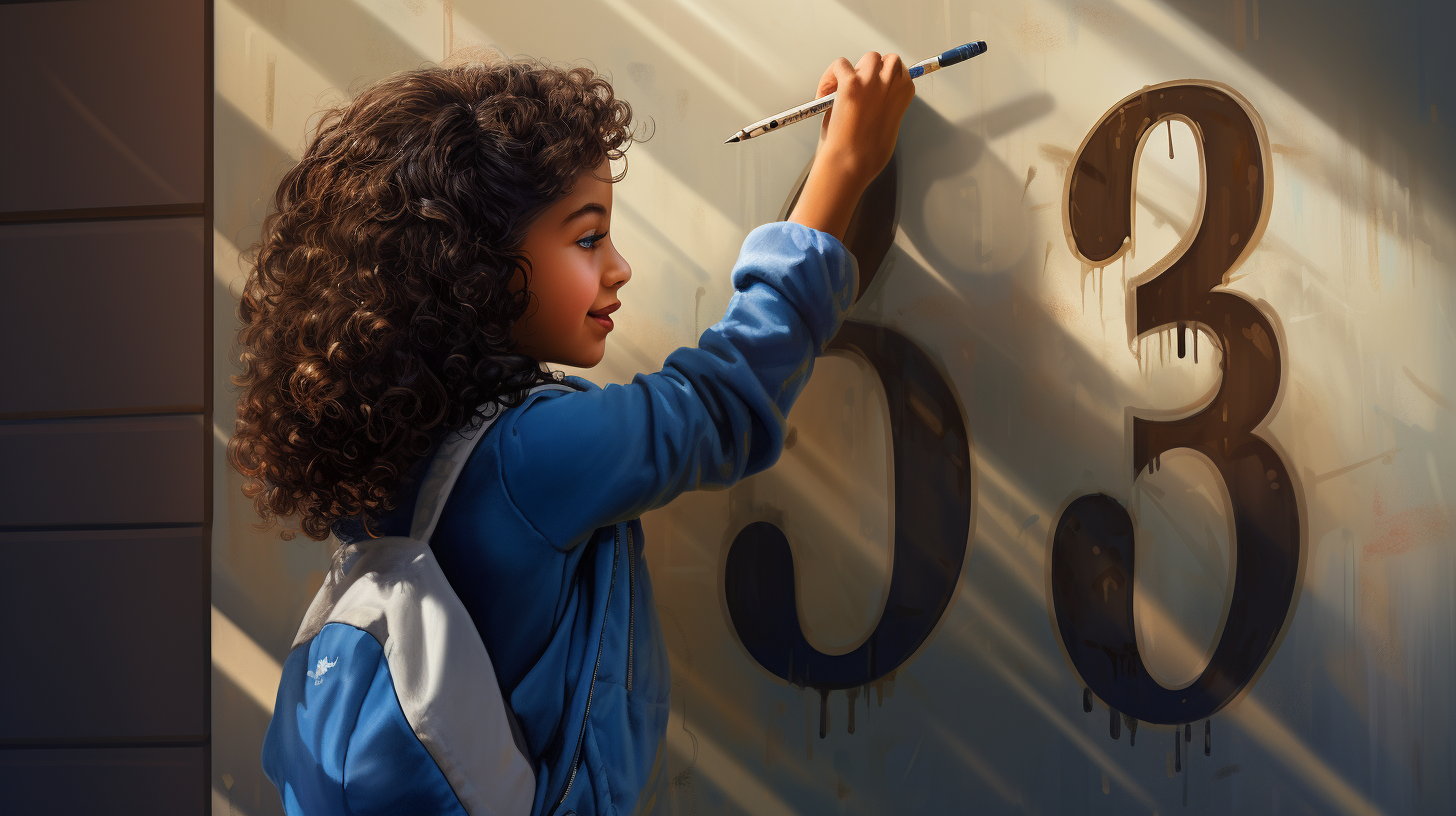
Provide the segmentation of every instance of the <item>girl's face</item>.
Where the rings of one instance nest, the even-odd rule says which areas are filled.
[[[586,368],[596,365],[604,355],[607,334],[614,328],[609,316],[620,304],[617,292],[631,277],[631,268],[615,249],[608,234],[612,209],[612,182],[602,180],[610,176],[609,162],[604,159],[594,171],[580,173],[571,193],[545,210],[531,226],[521,248],[531,263],[530,291],[532,298],[524,316],[515,324],[512,335],[518,351],[542,361]],[[523,283],[519,271],[511,287],[516,291]]]

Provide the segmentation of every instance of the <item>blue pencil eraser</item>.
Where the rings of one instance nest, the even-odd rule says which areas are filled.
[[[986,51],[987,47],[983,40],[963,45],[945,52],[938,58],[941,68],[946,67],[974,57]]]

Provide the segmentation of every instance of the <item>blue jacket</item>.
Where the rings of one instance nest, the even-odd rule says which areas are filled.
[[[602,388],[578,377],[566,378],[575,391],[541,391],[501,414],[476,445],[450,495],[429,546],[484,643],[536,777],[532,814],[630,814],[658,758],[668,718],[669,664],[642,555],[641,514],[693,489],[723,489],[773,464],[782,452],[787,414],[855,298],[858,271],[853,257],[833,236],[789,222],[774,222],[749,233],[731,276],[735,291],[723,319],[703,333],[697,348],[683,347],[670,354],[661,371]],[[289,655],[263,754],[265,771],[279,788],[289,813],[306,812],[298,790],[327,788],[328,813],[395,813],[409,801],[411,813],[467,813],[389,696],[387,680],[360,677],[353,697],[329,708],[354,708],[329,730],[300,724],[315,685],[307,673],[326,652],[303,643]],[[407,534],[414,501],[412,496],[380,521],[385,535]],[[357,519],[335,527],[345,542],[359,536]],[[370,649],[368,636],[328,648]],[[327,741],[348,743],[331,753]]]

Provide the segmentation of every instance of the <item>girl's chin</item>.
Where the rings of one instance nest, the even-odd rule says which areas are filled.
[[[586,369],[594,367],[600,363],[604,356],[605,350],[605,340],[593,348],[585,349],[576,354],[572,355],[570,360],[561,360],[555,361],[561,364]]]

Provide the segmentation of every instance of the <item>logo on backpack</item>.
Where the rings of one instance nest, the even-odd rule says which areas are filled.
[[[305,674],[314,679],[314,685],[316,686],[321,684],[325,673],[337,664],[338,659],[329,662],[326,657],[318,659],[315,671],[310,671]]]

